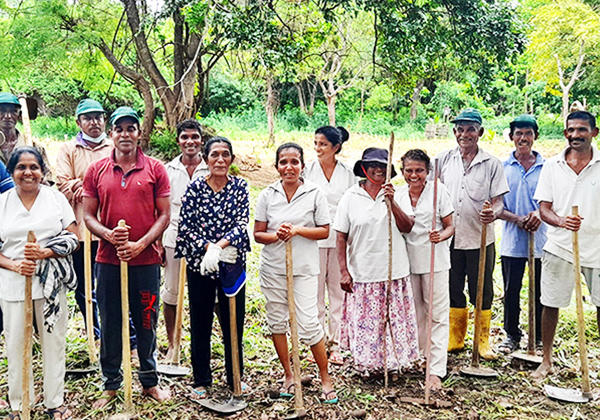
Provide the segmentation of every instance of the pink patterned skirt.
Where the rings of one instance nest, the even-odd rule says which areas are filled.
[[[351,351],[354,360],[355,368],[362,372],[366,371],[373,372],[383,370],[384,362],[383,342],[386,305],[386,296],[387,282],[360,283],[354,282],[354,293],[346,295],[346,300],[342,317],[341,336],[341,347]],[[387,370],[397,370],[406,367],[419,358],[418,337],[415,308],[410,278],[406,277],[401,279],[392,281],[390,300],[390,323],[387,334]]]

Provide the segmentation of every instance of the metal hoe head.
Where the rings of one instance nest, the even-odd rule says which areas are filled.
[[[285,417],[286,420],[300,419],[306,416],[306,410],[302,408],[303,409],[297,409],[291,414]]]
[[[566,402],[579,403],[586,403],[590,401],[592,397],[591,393],[585,393],[580,390],[576,389],[569,389],[561,388],[549,385],[545,385],[544,388],[546,393],[548,397],[552,399]]]
[[[495,378],[498,376],[498,372],[492,369],[483,367],[478,367],[471,366],[465,367],[460,369],[460,373],[465,376],[473,377],[488,378]]]
[[[157,367],[157,371],[161,374],[166,376],[170,376],[177,377],[186,376],[190,374],[190,369],[179,365],[159,364]]]
[[[434,408],[452,408],[452,403],[448,401],[434,399],[430,398],[428,403],[424,398],[405,397],[401,397],[400,400],[403,403],[410,403],[414,404],[425,405]]]
[[[243,400],[239,398],[233,396],[228,400],[224,401],[220,401],[216,399],[199,400],[198,403],[204,407],[212,411],[222,414],[231,414],[243,410],[247,407],[247,403]]]
[[[537,365],[541,364],[543,359],[541,356],[533,355],[530,354],[525,352],[515,352],[510,355],[514,359]]]

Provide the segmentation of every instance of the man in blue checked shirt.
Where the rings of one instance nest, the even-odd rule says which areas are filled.
[[[541,318],[542,306],[540,302],[540,285],[542,248],[546,241],[546,225],[541,222],[538,202],[533,198],[544,161],[540,153],[531,149],[539,134],[536,119],[530,115],[521,115],[510,123],[510,137],[515,145],[515,149],[503,164],[510,192],[504,195],[504,209],[499,217],[504,220],[500,250],[504,289],[504,328],[507,336],[497,349],[500,353],[509,354],[519,349],[522,333],[519,327],[520,303],[520,294],[522,286],[522,280],[529,253],[528,238],[530,232],[535,232],[535,282],[536,342],[541,344]]]

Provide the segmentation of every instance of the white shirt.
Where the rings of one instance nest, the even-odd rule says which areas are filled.
[[[429,231],[431,230],[433,213],[433,201],[434,189],[431,181],[426,184],[419,198],[416,207],[412,207],[415,215],[415,222],[410,233],[404,233],[410,264],[410,270],[412,274],[424,274],[430,272],[431,244],[429,237]],[[443,230],[442,218],[452,214],[454,210],[448,190],[442,183],[438,181],[438,191],[436,213],[436,230]],[[434,271],[437,272],[450,269],[450,238],[435,245],[435,260]],[[408,184],[400,188],[400,194],[405,195],[410,199]]]
[[[171,248],[175,248],[179,219],[179,215],[181,207],[181,199],[185,193],[188,185],[191,181],[196,179],[209,173],[207,163],[203,159],[195,169],[190,179],[190,177],[185,166],[181,161],[181,154],[165,165],[170,183],[171,187],[170,204],[170,223],[163,235],[163,245]]]
[[[472,249],[479,249],[481,238],[481,224],[479,214],[485,201],[502,195],[508,192],[509,188],[504,173],[503,166],[500,160],[486,152],[479,147],[478,152],[466,170],[464,166],[460,151],[460,147],[442,152],[436,157],[440,175],[440,180],[448,189],[453,202],[453,206],[455,210],[454,219],[455,230],[454,245],[455,249],[467,250]],[[494,224],[490,222],[487,226],[486,246],[494,242]]]
[[[75,216],[73,210],[65,196],[57,190],[44,185],[40,185],[40,190],[33,205],[29,211],[25,208],[20,199],[15,188],[0,195],[0,240],[2,244],[1,253],[10,259],[19,260],[24,258],[24,248],[27,241],[27,235],[30,230],[34,231],[39,245],[43,248],[49,240],[57,235],[75,221]],[[0,298],[7,301],[24,301],[25,278],[17,273],[0,267]],[[38,276],[34,276],[32,284],[32,299],[42,299],[44,294]]]
[[[572,205],[579,205],[579,213],[583,218],[579,232],[580,258],[582,266],[592,268],[600,268],[600,153],[597,147],[592,143],[592,158],[588,165],[577,175],[566,162],[566,148],[558,155],[546,160],[541,172],[534,198],[540,202],[547,202],[552,203],[552,209],[560,218],[572,214]],[[573,263],[572,252],[572,231],[565,229],[548,225],[547,238],[544,250]]]
[[[354,175],[353,170],[344,163],[339,161],[336,164],[330,180],[327,179],[318,160],[310,162],[305,168],[303,175],[305,179],[307,179],[317,184],[324,194],[327,200],[332,221],[333,221],[336,213],[339,201],[346,190],[358,182],[358,178]],[[336,244],[336,233],[334,229],[330,229],[330,233],[327,239],[318,241],[319,248],[335,248]]]
[[[379,282],[388,280],[389,240],[387,206],[381,189],[375,200],[357,183],[346,191],[339,203],[333,228],[337,231],[348,234],[347,243],[347,264],[349,272],[354,282],[359,283]],[[408,256],[405,241],[394,220],[392,220],[392,279],[404,278],[410,274]],[[408,216],[413,216],[410,200],[407,195],[396,191],[394,199]]]
[[[303,184],[299,186],[289,203],[280,180],[263,189],[258,197],[254,220],[267,223],[267,233],[275,233],[282,223],[286,222],[296,226],[312,227],[330,225],[330,218],[327,202],[323,194],[316,184],[305,180]],[[318,275],[320,270],[319,265],[319,252],[317,242],[297,235],[292,238],[293,275]],[[279,241],[264,246],[261,253],[260,268],[271,274],[286,275],[285,242],[278,240]]]

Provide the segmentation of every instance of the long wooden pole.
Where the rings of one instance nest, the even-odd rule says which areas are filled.
[[[237,318],[236,298],[233,296],[228,298],[229,302],[230,322],[230,340],[233,377],[233,397],[240,397],[242,393],[241,380],[240,359],[238,345]]]
[[[33,141],[28,108],[26,98],[24,95],[19,95],[19,102],[21,106],[21,119],[22,119],[25,142],[27,146],[33,146]]]
[[[86,312],[85,321],[88,346],[89,360],[92,365],[98,362],[94,335],[93,312],[93,302],[92,279],[91,233],[88,229],[84,227],[84,271]]]
[[[572,235],[573,249],[573,260],[574,266],[577,315],[578,341],[582,375],[582,387],[583,395],[592,398],[590,383],[589,373],[588,356],[585,333],[585,324],[583,306],[583,297],[581,281],[581,270],[579,244],[578,231],[573,231]],[[575,217],[579,215],[578,206],[572,206],[572,213]]]
[[[389,316],[392,282],[393,260],[393,240],[392,203],[390,199],[386,198],[387,211],[388,215],[388,275],[386,293],[386,302],[383,338],[383,355],[384,359],[383,363],[384,375],[384,387],[388,388],[387,347],[387,331],[390,330],[390,337],[391,335],[390,314]],[[392,162],[394,142],[395,138],[393,132],[391,132],[390,138],[388,158],[386,173],[386,183],[391,182],[392,168]]]
[[[25,323],[23,357],[22,380],[22,397],[21,418],[24,420],[30,420],[30,378],[32,362],[32,346],[33,324],[33,311],[32,288],[32,276],[25,276],[25,295],[24,299]],[[33,243],[37,240],[33,231],[29,231],[27,237],[27,243]]]
[[[480,322],[482,314],[483,297],[485,274],[486,253],[487,231],[487,224],[482,224],[479,261],[479,265],[477,289],[475,315],[474,321],[475,325],[474,340],[472,350],[472,358],[471,367],[475,368],[479,368],[479,345],[481,330]],[[486,203],[483,207],[485,210],[491,206]]]
[[[295,409],[297,415],[299,416],[305,412],[301,385],[300,370],[299,345],[298,330],[297,325],[295,300],[294,295],[293,276],[292,239],[290,238],[286,243],[286,278],[289,313],[289,318],[292,346],[292,357],[294,381],[294,387]]]
[[[528,332],[529,338],[527,351],[529,355],[534,356],[536,355],[536,303],[535,264],[535,232],[528,232],[529,245],[528,260],[529,282],[529,306],[528,323],[529,321]]]
[[[126,412],[131,412],[133,409],[132,390],[132,374],[129,325],[129,302],[128,271],[128,263],[125,261],[120,261],[121,288],[122,336],[122,356],[124,383],[124,392],[125,408]],[[118,222],[118,227],[126,227],[125,219]]]
[[[427,328],[426,349],[425,353],[426,361],[426,375],[425,398],[425,404],[429,405],[430,401],[431,383],[430,379],[431,363],[431,349],[432,345],[431,341],[432,331],[433,304],[434,286],[435,260],[435,252],[436,244],[432,242],[431,244],[430,267],[430,274],[428,296],[428,309]],[[437,198],[438,194],[437,175],[437,162],[434,160],[433,170],[434,168],[433,191],[433,201],[432,205],[433,209],[432,216],[432,230],[436,230],[437,224]]]
[[[175,329],[173,339],[173,348],[174,352],[172,362],[175,366],[180,364],[182,327],[183,319],[184,296],[186,280],[186,262],[185,258],[180,258],[180,266],[178,284],[178,291],[176,311]]]

